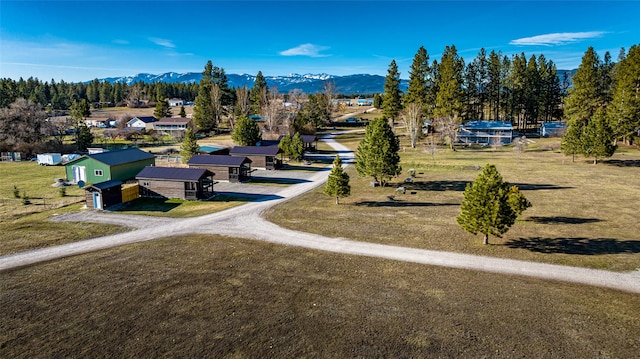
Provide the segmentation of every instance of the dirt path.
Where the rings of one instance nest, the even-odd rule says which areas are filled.
[[[328,176],[329,171],[320,171],[310,176],[309,181],[280,189],[276,194],[283,198],[270,201],[254,202],[227,210],[195,218],[181,219],[163,219],[144,217],[144,222],[137,216],[130,216],[90,213],[92,219],[137,228],[133,231],[69,244],[0,257],[0,271],[18,267],[132,243],[146,241],[169,236],[193,233],[217,234],[234,237],[242,237],[282,244],[347,254],[368,256],[408,262],[537,278],[603,287],[636,293],[640,293],[640,272],[623,273],[515,260],[392,246],[334,238],[285,229],[265,220],[261,215],[264,210],[283,201],[306,192],[322,184]],[[353,155],[348,149],[329,137],[322,139],[341,153],[345,163],[351,162]],[[82,220],[82,215],[77,215],[64,219],[73,220]]]

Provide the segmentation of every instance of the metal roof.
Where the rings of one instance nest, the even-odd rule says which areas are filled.
[[[279,153],[279,148],[276,146],[234,146],[230,151],[230,155],[246,155],[244,156],[253,155],[257,155],[274,156]]]
[[[117,150],[85,155],[67,163],[68,164],[78,161],[83,158],[91,158],[110,166],[114,166],[143,160],[152,159],[156,156],[148,152],[135,148],[126,148],[128,149]]]
[[[469,121],[464,124],[460,126],[463,128],[470,129],[494,129],[507,130],[511,130],[514,128],[510,122],[492,121]]]
[[[122,186],[123,182],[119,180],[110,180],[106,181],[97,183],[87,186],[83,187],[83,189],[93,188],[95,189],[102,190],[118,186]]]
[[[218,155],[193,155],[186,164],[193,165],[210,165],[233,166],[240,166],[246,162],[252,163],[252,161],[245,157],[240,156]]]
[[[197,181],[204,177],[214,175],[212,172],[206,169],[194,168],[166,167],[147,166],[136,175],[136,179],[147,179],[170,180],[182,180]]]
[[[87,155],[87,156],[96,160],[104,163],[111,166],[117,165],[149,159],[155,158],[154,154],[135,148],[129,148],[127,149],[110,151],[94,154]]]

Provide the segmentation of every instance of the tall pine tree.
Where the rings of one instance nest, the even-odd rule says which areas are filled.
[[[400,75],[395,60],[392,60],[389,66],[387,75],[385,79],[383,101],[382,106],[382,110],[385,117],[386,118],[393,123],[399,115],[402,108],[400,85]]]
[[[194,102],[193,115],[193,119],[198,129],[198,130],[208,132],[216,129],[216,117],[214,111],[214,106],[212,101],[211,94],[213,83],[213,66],[211,60],[209,60],[204,68],[197,95]]]
[[[196,154],[199,148],[197,141],[196,136],[194,132],[191,128],[187,128],[180,148],[180,154],[182,158],[182,163],[187,163],[192,156]]]
[[[384,185],[390,179],[400,174],[402,169],[400,165],[399,148],[399,140],[393,132],[392,128],[385,119],[378,118],[371,121],[366,129],[364,138],[359,145],[355,156],[356,162],[356,169],[359,175],[364,176],[372,176],[375,182]]]

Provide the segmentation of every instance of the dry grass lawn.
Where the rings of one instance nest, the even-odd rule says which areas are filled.
[[[636,358],[640,348],[640,296],[591,287],[411,264],[372,258],[348,256],[246,240],[204,236],[184,236],[126,246],[0,273],[0,358],[65,357],[292,358]]]
[[[353,166],[347,170],[351,177],[352,194],[336,206],[333,199],[322,194],[322,187],[278,206],[268,212],[269,219],[285,227],[330,236],[409,247],[460,252],[621,271],[640,269],[640,224],[637,207],[640,202],[640,150],[622,147],[613,158],[597,165],[578,157],[574,163],[558,151],[559,139],[536,139],[522,154],[509,147],[494,149],[461,149],[455,152],[440,147],[434,157],[426,151],[424,143],[412,150],[403,136],[402,142],[404,150],[401,154],[403,175],[386,188],[372,188],[369,184],[371,178],[358,177]],[[525,212],[503,238],[490,238],[491,246],[481,245],[481,238],[464,232],[455,222],[466,184],[474,180],[480,168],[488,163],[495,164],[505,181],[518,185],[533,206]],[[363,134],[350,134],[340,139],[354,150]],[[418,173],[412,185],[402,183],[411,167]],[[404,195],[395,188],[404,185],[407,190]]]

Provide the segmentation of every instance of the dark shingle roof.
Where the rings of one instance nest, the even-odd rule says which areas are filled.
[[[278,154],[279,150],[278,146],[237,146],[230,149],[230,154],[235,156],[240,155],[245,155],[243,156],[252,155],[257,155],[274,156]]]
[[[129,148],[127,149],[110,151],[94,154],[85,155],[95,160],[106,164],[112,166],[133,162],[150,159],[154,158],[154,155],[148,152],[141,150],[137,148]]]
[[[303,143],[311,143],[317,141],[317,136],[313,135],[302,135],[300,136]],[[285,136],[286,135],[282,135],[278,137],[278,141],[281,141]]]
[[[184,180],[189,180],[196,181],[206,176],[213,176],[212,172],[206,169],[194,168],[159,167],[151,166],[147,166],[136,175],[136,179],[149,178],[149,179]]]
[[[251,160],[245,157],[239,156],[217,155],[193,155],[187,163],[187,164],[192,165],[211,165],[234,166],[240,166],[246,162],[252,162]]]
[[[110,181],[106,181],[97,183],[87,186],[83,187],[83,189],[92,188],[100,190],[102,190],[122,185],[123,183],[122,181],[118,180],[108,180]]]

